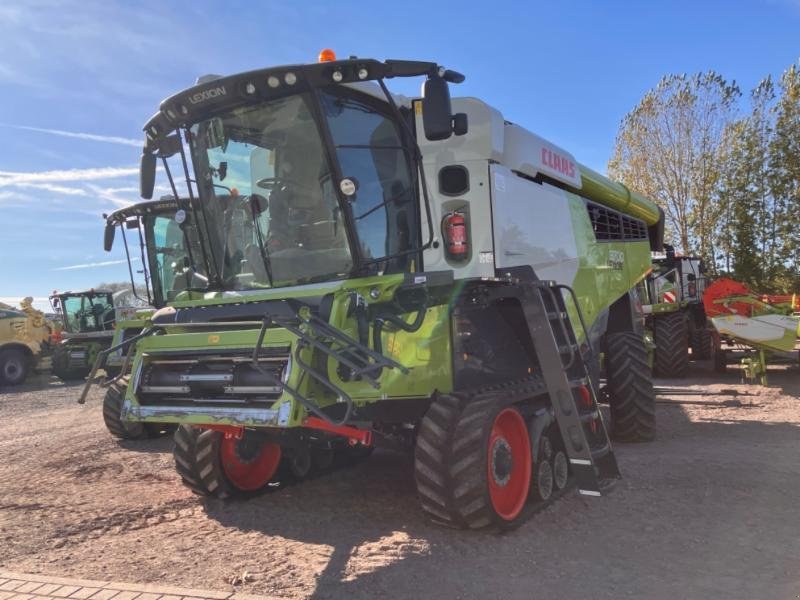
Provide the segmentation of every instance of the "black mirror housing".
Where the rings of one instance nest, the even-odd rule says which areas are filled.
[[[423,125],[426,138],[432,141],[444,140],[450,138],[452,134],[452,109],[448,83],[437,75],[428,77],[423,85],[423,97],[422,101]]]
[[[107,252],[111,251],[115,237],[116,225],[113,223],[106,223],[104,233],[104,250]]]
[[[140,160],[140,196],[144,199],[152,199],[155,184],[156,162],[156,154],[143,153]]]

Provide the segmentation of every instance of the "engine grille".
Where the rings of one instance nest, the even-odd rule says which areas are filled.
[[[259,358],[259,365],[267,374],[261,372],[253,366],[251,357],[245,354],[219,354],[186,356],[150,355],[143,367],[137,382],[137,399],[142,406],[168,405],[172,406],[253,407],[264,408],[272,405],[281,396],[282,388],[274,382],[279,381],[289,362],[289,348],[284,351],[264,354]]]

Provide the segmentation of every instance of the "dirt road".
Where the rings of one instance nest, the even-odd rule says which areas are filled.
[[[796,369],[772,375],[770,389],[740,384],[736,374],[710,379],[699,369],[689,381],[659,380],[659,436],[655,444],[616,446],[623,479],[608,497],[583,500],[572,492],[507,533],[449,531],[428,524],[417,507],[409,457],[382,450],[362,464],[244,502],[201,501],[183,488],[173,470],[170,437],[138,443],[117,443],[105,432],[100,412],[101,395],[96,390],[85,408],[74,404],[80,388],[39,380],[15,390],[0,389],[0,565],[10,570],[77,577],[152,582],[227,590],[231,579],[248,575],[237,590],[286,598],[623,598],[796,598],[800,593],[800,376]]]

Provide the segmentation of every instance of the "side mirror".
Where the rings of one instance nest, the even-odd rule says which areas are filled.
[[[140,160],[140,196],[144,199],[152,199],[155,184],[156,162],[156,154],[143,153]]]
[[[423,85],[423,97],[422,101],[423,111],[423,125],[426,138],[432,141],[444,140],[450,138],[452,134],[452,109],[448,84],[442,77],[435,75],[427,78]]]
[[[114,223],[106,223],[104,233],[104,249],[107,253],[112,249],[115,236],[116,226]]]

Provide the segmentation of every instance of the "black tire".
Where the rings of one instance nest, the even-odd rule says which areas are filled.
[[[131,440],[145,439],[150,437],[148,428],[143,423],[131,422],[126,422],[121,419],[121,413],[125,395],[127,388],[127,382],[115,382],[109,386],[104,397],[103,404],[103,417],[106,427],[111,434],[118,439]]]
[[[714,339],[712,333],[706,326],[702,328],[693,328],[691,336],[692,359],[697,360],[707,360],[712,358],[714,354]]]
[[[221,499],[236,497],[249,497],[262,491],[267,486],[268,480],[256,489],[239,489],[226,476],[220,449],[223,442],[223,434],[218,431],[184,425],[180,425],[175,432],[174,437],[175,444],[173,452],[176,469],[184,484],[195,493],[202,496],[209,496]],[[277,471],[280,455],[279,453],[273,472]]]
[[[656,376],[677,378],[685,376],[689,366],[688,323],[683,312],[674,312],[658,316],[653,319],[654,327],[655,355],[653,371]]]
[[[605,361],[607,381],[607,389],[611,413],[612,432],[615,440],[625,442],[646,442],[655,439],[656,428],[655,397],[644,341],[641,335],[632,331],[607,335]]]
[[[728,355],[727,351],[718,346],[714,350],[713,354],[714,368],[714,372],[719,374],[723,374],[727,373]]]
[[[488,447],[491,430],[496,417],[505,407],[492,400],[470,400],[458,394],[437,396],[423,419],[419,428],[415,449],[415,479],[419,500],[423,510],[432,521],[449,527],[477,529],[493,525],[509,524],[495,511],[490,497],[488,475]]]
[[[11,348],[0,351],[0,382],[11,386],[21,385],[26,379],[31,365],[29,357],[21,350],[14,348]]]
[[[67,345],[59,345],[54,350],[51,361],[52,369],[53,374],[63,381],[71,381],[83,379],[88,375],[91,369],[90,367],[69,367],[70,360],[68,355],[69,349]]]

